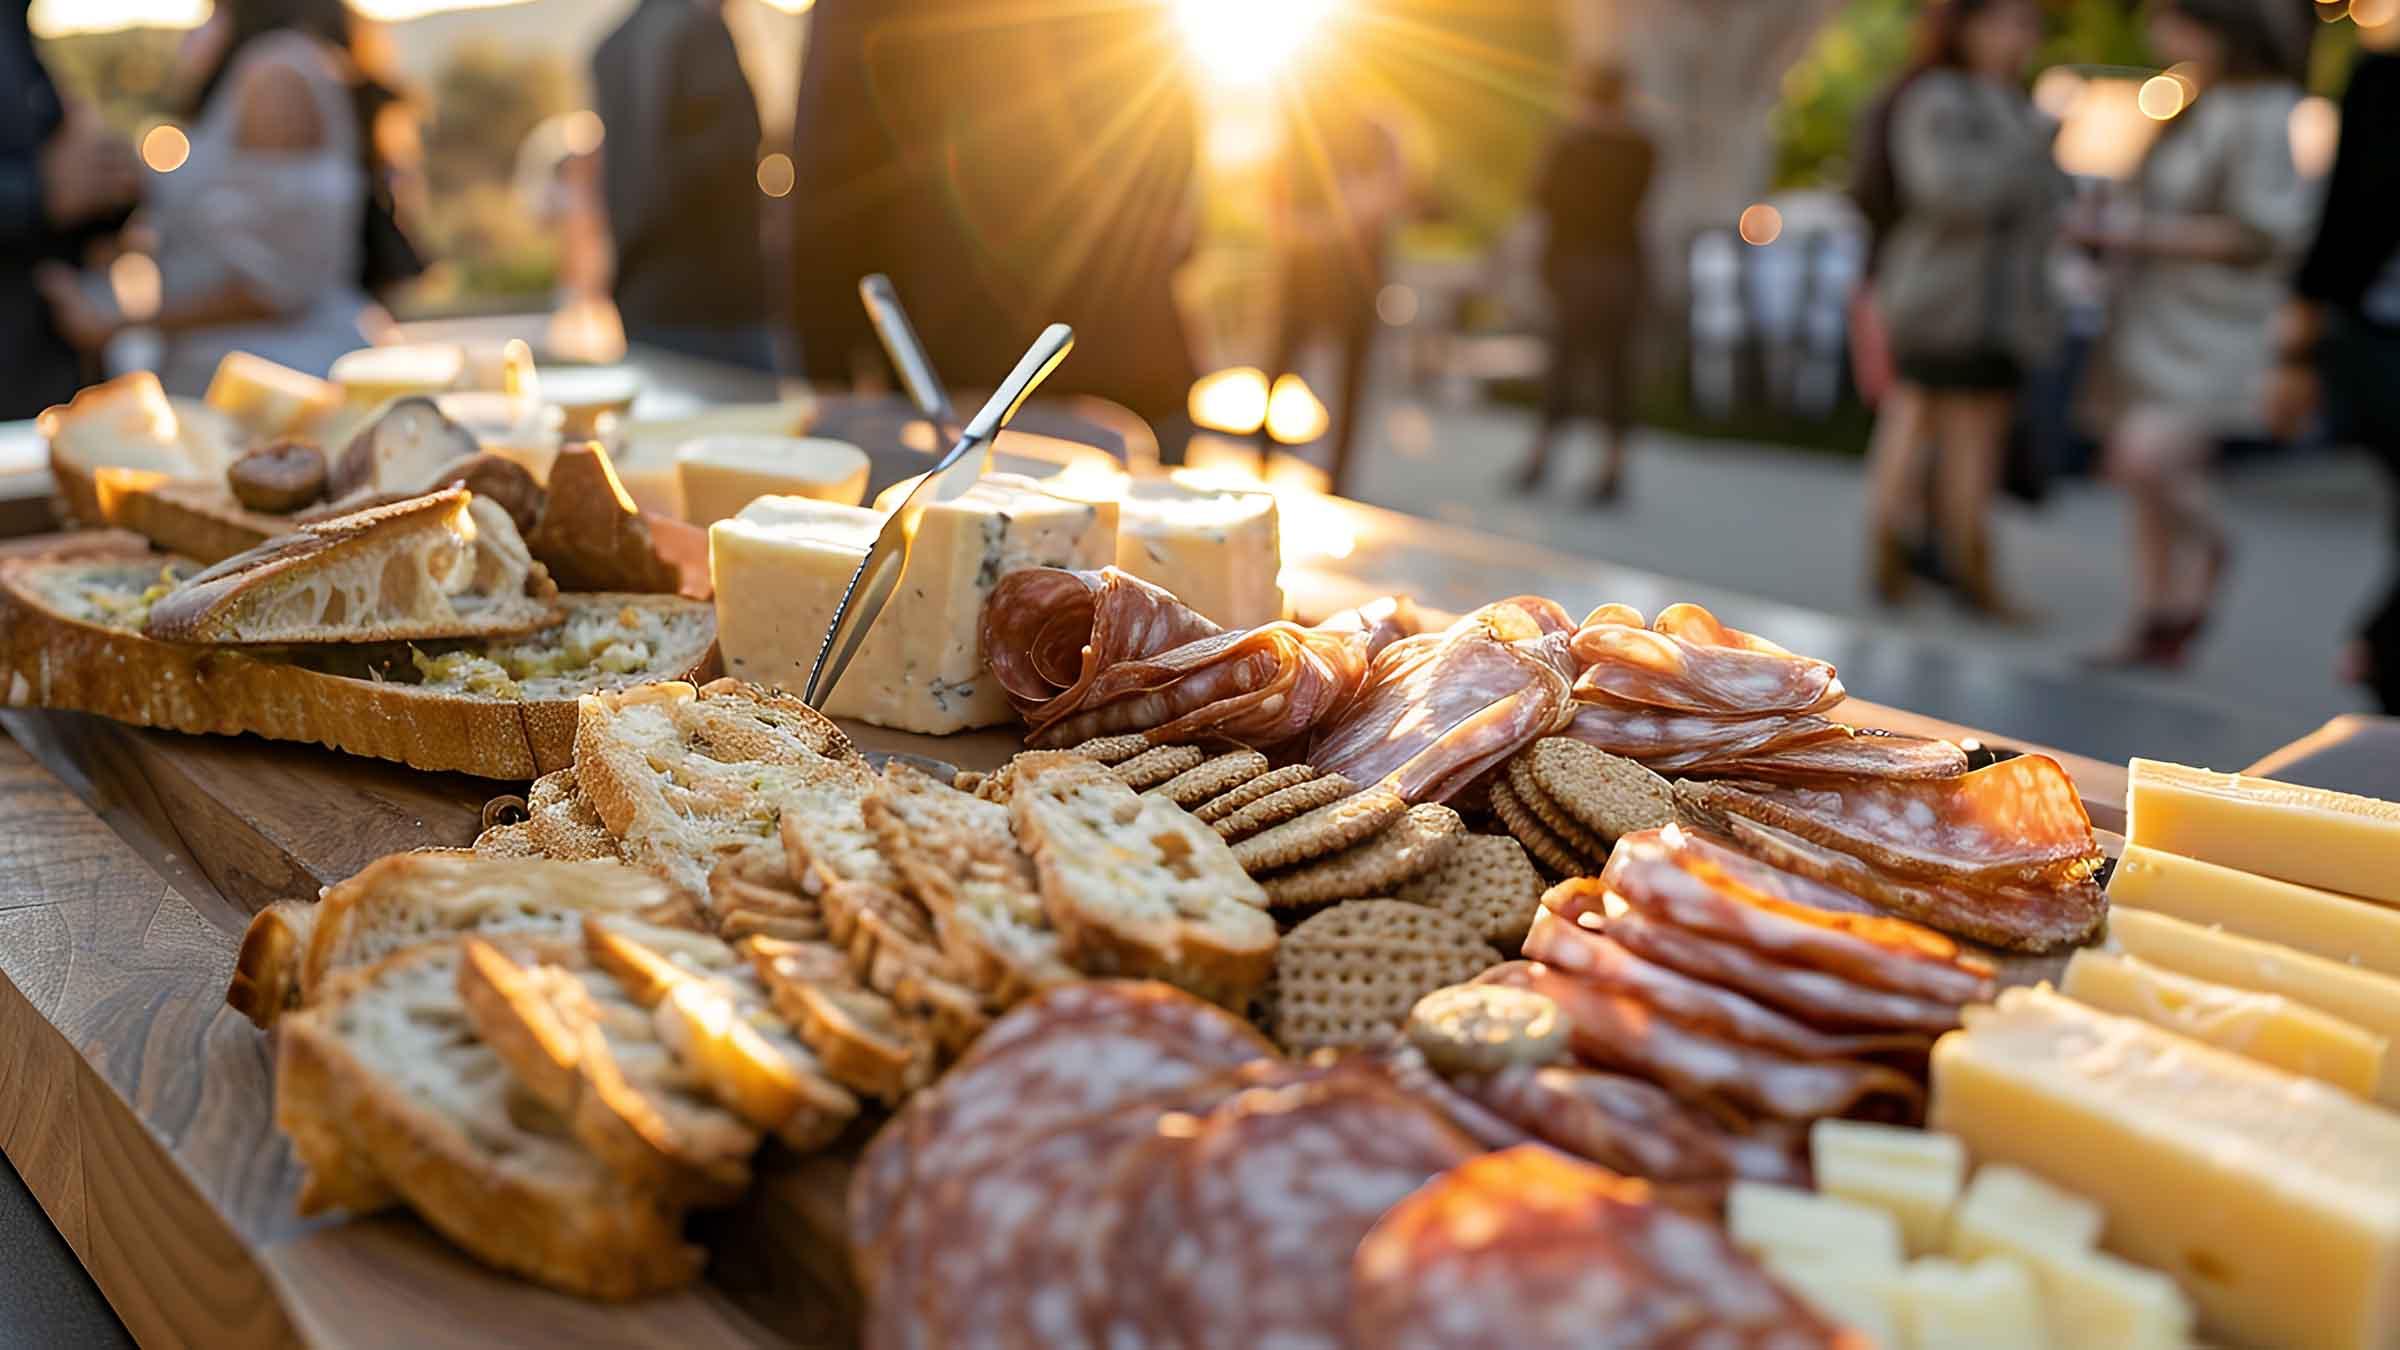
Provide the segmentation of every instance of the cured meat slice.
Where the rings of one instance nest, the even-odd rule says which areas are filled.
[[[1367,634],[1359,631],[1329,632],[1282,622],[1205,637],[1153,657],[1124,660],[1101,672],[1080,692],[1076,709],[1053,703],[1039,719],[1030,717],[1032,743],[1048,746],[1072,745],[1099,736],[1142,730],[1160,743],[1219,737],[1256,745],[1274,745],[1301,735],[1350,700],[1367,671]]]
[[[1038,725],[1053,706],[1078,707],[1083,689],[1103,671],[1123,661],[1151,657],[1222,630],[1163,589],[1112,567],[1093,572],[1048,568],[1020,569],[1001,578],[986,601],[980,622],[985,659],[1022,717]]]
[[[1371,1073],[1335,1072],[1317,1081],[1246,1091],[1216,1106],[1177,1157],[1178,1230],[1159,1252],[1147,1289],[1130,1287],[1120,1297],[1152,1299],[1173,1310],[1184,1344],[1203,1350],[1269,1346],[1339,1350],[1347,1344],[1351,1253],[1386,1210],[1432,1178],[1480,1153],[1476,1145],[1424,1107],[1396,1093]]]
[[[1574,1066],[1516,1066],[1492,1075],[1459,1079],[1459,1090],[1541,1140],[1617,1172],[1657,1182],[1713,1184],[1734,1174],[1726,1146],[1729,1134],[1720,1123],[1684,1105],[1659,1086],[1636,1078]]]
[[[1866,896],[1882,909],[1939,930],[1997,946],[2033,952],[2048,951],[2089,940],[2105,917],[2106,901],[2095,880],[2048,887],[1988,883],[1975,888],[1939,881],[1906,877],[1876,868],[1863,860],[1763,824],[1734,815],[1724,822],[1735,840],[1759,858],[1777,867]]]
[[[1762,716],[1727,716],[1678,712],[1641,706],[1577,685],[1572,716],[1561,733],[1610,753],[1637,760],[1661,773],[1685,773],[1712,760],[1735,759],[1831,735],[1836,724],[1812,714],[1781,714]]]
[[[1393,1207],[1360,1244],[1352,1261],[1351,1343],[1386,1350],[1567,1350],[1571,1347],[1724,1347],[1728,1350],[1795,1350],[1864,1344],[1835,1330],[1734,1248],[1720,1226],[1658,1204],[1654,1188],[1534,1144],[1488,1155],[1460,1166]]]
[[[1613,918],[1612,901],[1691,931],[1736,942],[1779,962],[1824,970],[1865,986],[1955,1004],[1986,1000],[1992,995],[1991,972],[1983,963],[1963,957],[1954,941],[1911,922],[1882,915],[1839,912],[1784,897],[1815,893],[1819,887],[1673,826],[1621,838],[1599,878],[1563,882],[1548,895],[1550,907],[1569,920],[1593,913]]]
[[[1415,636],[1425,631],[1424,621],[1413,599],[1402,595],[1382,598],[1352,609],[1339,612],[1317,625],[1318,629],[1329,633],[1360,632],[1367,636],[1365,655],[1370,660],[1393,642],[1405,637]]]
[[[1600,988],[1631,997],[1666,1016],[1702,1032],[1800,1059],[1833,1059],[1889,1052],[1923,1052],[1930,1044],[1922,1034],[1899,1032],[1837,1034],[1824,1032],[1759,1003],[1743,993],[1690,976],[1638,956],[1611,939],[1546,910],[1538,916],[1524,944],[1524,956],[1573,975]]]
[[[1572,713],[1566,680],[1537,643],[1505,641],[1488,629],[1465,622],[1445,633],[1403,640],[1386,649],[1373,663],[1352,702],[1316,732],[1306,758],[1322,772],[1342,774],[1357,782],[1387,786],[1412,803],[1444,801],[1537,739],[1556,731]]]
[[[1526,1142],[1532,1137],[1516,1116],[1498,1110],[1445,1078],[1428,1063],[1422,1051],[1403,1040],[1372,1053],[1365,1062],[1375,1071],[1386,1076],[1400,1092],[1438,1111],[1451,1125],[1488,1149],[1503,1148]]]
[[[1738,755],[1717,755],[1684,768],[1681,773],[1692,778],[1748,778],[1770,780],[1833,778],[1943,779],[1957,777],[1969,772],[1965,751],[1950,741],[1830,724],[1824,733]]]
[[[1821,971],[1779,964],[1737,943],[1704,936],[1631,912],[1609,917],[1604,926],[1608,936],[1635,953],[1699,979],[1732,988],[1821,1027],[1832,1029],[1889,1029],[1938,1034],[1960,1025],[1959,1005],[1864,987]]]
[[[1831,664],[1796,655],[1766,640],[1725,627],[1703,608],[1680,604],[1663,611],[1647,630],[1612,621],[1589,625],[1575,632],[1572,647],[1583,668],[1576,687],[1636,705],[1674,712],[1742,716],[1812,713],[1839,703],[1845,694]]]
[[[1557,1001],[1575,1030],[1571,1041],[1578,1056],[1597,1065],[1645,1076],[1686,1101],[1719,1103],[1741,1112],[1800,1121],[1831,1115],[1874,1114],[1913,1120],[1922,1113],[1923,1093],[1917,1082],[1883,1065],[1843,1061],[1805,1061],[1737,1043],[1665,1017],[1639,999],[1590,984],[1539,963],[1520,962],[1496,967],[1477,979],[1535,990]]]

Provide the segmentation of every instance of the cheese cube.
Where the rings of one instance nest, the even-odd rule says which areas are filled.
[[[1251,628],[1284,617],[1284,595],[1277,579],[1281,569],[1279,516],[1275,498],[1269,493],[1209,491],[1160,479],[1131,483],[1123,502],[1116,558],[1118,567],[1172,592],[1197,611],[1228,628]]]
[[[1810,1140],[1814,1180],[1820,1192],[1886,1210],[1895,1217],[1909,1253],[1920,1255],[1940,1250],[1951,1209],[1957,1200],[1965,1175],[1965,1150],[1955,1138],[1921,1130],[1827,1118],[1812,1125]]]
[[[2049,1344],[2032,1275],[2019,1261],[1991,1257],[1968,1266],[1936,1257],[1912,1262],[1900,1279],[1900,1320],[1907,1345],[1917,1350],[2034,1350]]]
[[[1861,1335],[1875,1350],[1901,1350],[1898,1316],[1901,1293],[1899,1271],[1871,1272],[1840,1262],[1815,1260],[1770,1251],[1758,1259],[1769,1274],[1824,1317]]]
[[[2105,1225],[2105,1214],[2093,1201],[2050,1185],[2028,1171],[2001,1162],[1981,1166],[1952,1217],[1948,1253],[1965,1261],[1995,1254],[2009,1255],[2028,1245],[2083,1252],[2096,1246]]]
[[[2167,1276],[2092,1249],[2072,1224],[2034,1214],[2021,1219],[2015,1211],[2026,1197],[2039,1196],[2047,1204],[2064,1198],[2071,1208],[2089,1203],[2049,1187],[2014,1168],[1995,1163],[1977,1176],[2007,1174],[2009,1189],[2020,1192],[2000,1216],[1987,1201],[1982,1221],[1974,1225],[1977,1253],[2020,1261],[2035,1278],[2051,1343],[2060,1350],[2179,1350],[2190,1343],[2194,1314],[2189,1301]],[[2088,1233],[2098,1234],[2098,1214],[2094,1210]]]
[[[2213,1336],[2298,1349],[2390,1347],[2400,1339],[2400,1118],[2325,1087],[2131,1019],[2102,1014],[2046,989],[2009,989],[1993,1005],[1965,1010],[1965,1029],[1942,1037],[1932,1055],[1932,1125],[1960,1136],[1977,1159],[2018,1164],[2102,1206],[2112,1251],[2172,1276],[2193,1299]]]
[[[2108,894],[2112,904],[2146,909],[2197,924],[2208,925],[2388,975],[2400,976],[2400,911],[2335,893],[2264,877],[2146,847],[2127,845],[2113,872]]]
[[[2216,984],[2277,995],[2349,1023],[2387,1042],[2400,1040],[2400,979],[2142,910],[2112,907],[2109,930],[2111,946],[2150,964]],[[2400,1067],[2387,1049],[2374,1097],[2385,1105],[2400,1105]]]
[[[2400,803],[2135,758],[2129,765],[2127,842],[2265,876],[2391,904],[2400,904]]]
[[[312,433],[343,405],[344,397],[340,386],[247,352],[233,350],[221,359],[204,394],[203,402],[237,420],[257,436],[272,438]]]
[[[331,382],[341,387],[348,402],[366,408],[375,408],[394,398],[413,395],[432,395],[458,388],[465,373],[466,357],[463,348],[453,344],[426,343],[377,346],[354,350],[334,359],[329,372]]]
[[[2389,1042],[2352,1024],[2274,994],[2239,989],[2172,972],[2122,954],[2087,949],[2074,953],[2060,986],[2063,994],[2104,1011],[2140,1019],[2276,1067],[2327,1082],[2364,1099],[2374,1097],[2383,1069]]]
[[[682,515],[675,452],[685,444],[707,436],[726,435],[800,436],[814,421],[814,400],[803,396],[776,403],[714,405],[691,415],[672,418],[619,419],[604,429],[607,446],[628,493],[643,510],[681,519]]]
[[[708,436],[683,445],[675,452],[682,515],[691,523],[704,526],[736,515],[753,501],[765,496],[802,497],[856,507],[864,500],[869,470],[868,456],[855,445],[822,437]]]
[[[1794,1188],[1753,1182],[1736,1182],[1729,1190],[1725,1223],[1736,1246],[1755,1257],[1774,1252],[1800,1260],[1839,1264],[1869,1273],[1895,1271],[1901,1264],[1902,1245],[1897,1220],[1880,1209]]]
[[[941,734],[1011,721],[1013,709],[985,666],[979,643],[982,603],[1004,574],[1039,565],[1093,570],[1108,563],[1113,553],[1114,507],[1060,499],[1013,475],[988,475],[959,497],[928,507],[920,522],[907,567],[886,609],[865,638],[825,712],[902,730]],[[728,674],[801,693],[849,579],[882,526],[883,516],[862,508],[793,497],[765,497],[710,529],[710,551],[721,651]]]

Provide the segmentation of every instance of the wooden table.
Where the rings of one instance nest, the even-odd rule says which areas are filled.
[[[298,1169],[273,1123],[270,1043],[221,1002],[239,938],[250,915],[271,900],[311,894],[388,851],[471,841],[484,800],[512,786],[341,757],[317,748],[139,730],[77,714],[16,710],[0,717],[0,938],[0,1145],[132,1332],[143,1342],[424,1346],[474,1343],[678,1346],[846,1342],[858,1311],[841,1244],[842,1154],[768,1165],[747,1203],[696,1225],[714,1255],[709,1280],[692,1291],[623,1308],[585,1303],[482,1271],[407,1216],[303,1221],[292,1216]],[[1461,571],[1492,584],[1487,595],[1551,589],[1573,607],[1600,599],[1574,589],[1591,565],[1541,553],[1519,571],[1495,559],[1528,551],[1456,530],[1424,530],[1410,546],[1424,588],[1449,600]],[[865,748],[926,752],[969,766],[996,762],[1014,743],[1005,734],[936,740],[861,729]],[[1292,575],[1302,612],[1320,612],[1392,583],[1390,573],[1299,569]],[[2104,829],[2120,823],[2124,776],[2118,766],[2060,754]],[[1394,566],[1405,518],[1334,502],[1368,557]],[[1969,737],[1967,729],[1853,700],[1842,716],[1895,729]]]

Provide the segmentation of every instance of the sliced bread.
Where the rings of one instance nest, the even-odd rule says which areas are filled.
[[[768,936],[796,942],[818,942],[828,937],[822,900],[805,892],[790,876],[786,854],[779,842],[757,845],[725,860],[711,872],[708,883],[708,916],[717,933],[730,943],[749,936]]]
[[[1048,913],[1076,966],[1090,974],[1154,977],[1232,1008],[1242,1008],[1273,968],[1277,933],[1263,894],[1216,832],[1170,801],[1137,793],[1105,767],[1070,753],[1019,755],[1008,805],[1019,841],[1034,856]]]
[[[416,947],[344,976],[322,1001],[284,1020],[280,1042],[276,1116],[313,1180],[302,1196],[302,1212],[317,1212],[347,1197],[312,1183],[321,1172],[341,1176],[366,1167],[447,1239],[488,1265],[576,1295],[610,1299],[632,1298],[684,1285],[699,1274],[704,1254],[681,1237],[682,1211],[670,1197],[628,1183],[570,1136],[561,1121],[526,1099],[493,1049],[476,1038],[457,993],[462,945],[445,943]]]
[[[1005,1008],[1046,987],[1079,978],[1079,972],[1065,960],[1062,936],[1050,925],[1034,865],[1018,847],[1006,807],[962,792],[896,760],[862,805],[863,817],[908,890],[931,913],[941,948],[965,982],[995,1007]]]
[[[285,1012],[298,1007],[302,1000],[301,973],[318,907],[314,902],[287,899],[273,902],[254,915],[245,932],[225,1002],[261,1029],[268,1027]]]
[[[798,943],[757,936],[739,944],[772,999],[775,1008],[818,1055],[834,1078],[862,1094],[893,1105],[931,1080],[936,1066],[936,1047],[929,1029],[891,1000],[856,983],[841,951],[823,943]]]
[[[244,644],[359,642],[489,636],[528,632],[556,620],[556,588],[529,552],[505,508],[456,487],[318,522],[207,567],[151,606],[144,633],[163,641]]]

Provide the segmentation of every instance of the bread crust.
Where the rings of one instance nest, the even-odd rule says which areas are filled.
[[[313,743],[346,753],[399,762],[415,768],[519,781],[567,767],[574,762],[576,699],[511,700],[429,691],[413,685],[321,673],[236,650],[186,647],[76,619],[51,608],[25,583],[27,569],[49,565],[40,559],[0,563],[0,675],[8,704],[84,711],[122,722],[199,734],[254,734],[270,739]],[[576,604],[709,607],[661,596],[611,594],[573,597]],[[722,668],[713,642],[683,678],[709,680]]]

